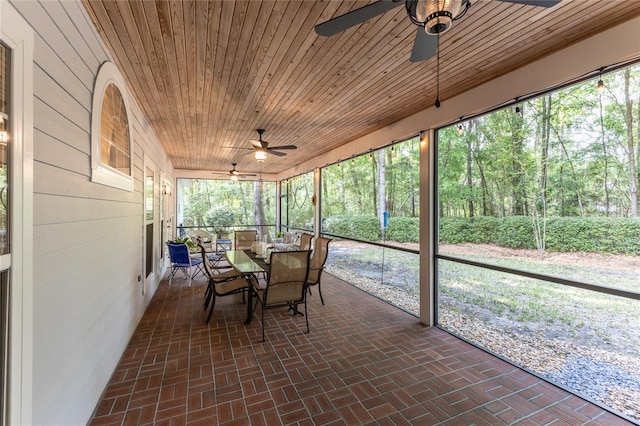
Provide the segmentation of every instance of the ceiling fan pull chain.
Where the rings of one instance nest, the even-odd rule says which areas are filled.
[[[437,35],[437,56],[436,61],[437,59],[436,74],[436,95],[435,108],[439,108],[441,104],[439,98],[439,76],[440,56],[440,52],[439,39],[440,35]]]

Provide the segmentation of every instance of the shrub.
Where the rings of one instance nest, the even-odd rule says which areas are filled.
[[[234,211],[230,208],[222,205],[217,207],[212,208],[208,213],[206,217],[207,225],[214,227],[214,232],[218,235],[229,232],[231,230],[228,228],[234,225],[236,219]]]
[[[522,248],[531,249],[536,248],[535,240],[534,236],[532,218],[527,216],[512,216],[514,217],[500,218],[493,218],[498,221],[497,231],[497,239],[493,242],[501,246],[512,248]]]
[[[373,216],[355,215],[353,216],[336,216],[325,219],[324,229],[329,233],[346,237],[358,239],[366,241],[380,241],[380,226],[378,218]]]
[[[640,254],[640,220],[623,218],[587,218],[572,217],[568,218],[551,218],[547,224],[547,247],[550,251],[573,252],[579,251],[618,254],[631,254],[636,255]]]
[[[624,218],[603,218],[557,217],[548,219],[546,225],[546,247],[548,251],[572,252],[576,251],[640,255],[640,220]],[[439,219],[440,231],[440,241],[444,243],[456,244],[463,243],[483,243],[496,244],[504,247],[532,249],[536,247],[533,233],[532,218],[527,216],[515,216],[503,218],[485,217],[463,218],[445,218]]]
[[[579,251],[603,253],[640,255],[640,220],[624,218],[604,218],[557,217],[546,220],[546,251],[575,252]],[[479,244],[495,244],[503,247],[532,249],[536,248],[531,217],[525,216],[514,216],[502,218],[491,217],[455,218],[439,218],[440,242],[451,244],[470,243]],[[335,216],[326,219],[324,230],[328,233],[366,241],[380,241],[379,218],[372,216]],[[385,235],[386,239],[401,242],[419,242],[420,219],[407,217],[391,217]]]
[[[419,236],[420,222],[419,218],[411,217],[391,217],[389,220],[388,227],[385,234],[387,240],[391,240],[401,242],[410,242],[415,243],[419,242]]]

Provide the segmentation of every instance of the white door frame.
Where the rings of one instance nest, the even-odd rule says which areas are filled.
[[[7,1],[0,0],[0,38],[11,50],[12,55],[11,66],[11,114],[10,118],[11,138],[10,146],[12,158],[10,176],[11,182],[10,221],[11,254],[0,258],[0,267],[4,269],[9,268],[10,303],[9,358],[10,364],[8,390],[8,424],[32,424],[33,332],[33,62],[34,40],[33,29]]]
[[[156,247],[159,236],[159,205],[160,171],[156,164],[147,156],[145,155],[143,169],[143,193],[142,195],[143,201],[142,205],[143,223],[142,237],[143,235],[142,248],[143,259],[142,266],[142,281],[143,285],[142,294],[145,295],[154,293],[156,288],[159,274],[158,271],[159,266],[157,260]],[[153,170],[153,240],[151,246],[152,254],[151,252],[152,261],[151,270],[148,276],[146,274],[146,240],[147,236],[146,233],[147,225],[150,221],[146,217],[146,173],[147,169]]]

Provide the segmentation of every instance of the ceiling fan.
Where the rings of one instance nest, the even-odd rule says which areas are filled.
[[[256,176],[256,174],[243,173],[239,172],[236,168],[237,163],[232,163],[232,168],[228,173],[229,179],[235,181],[239,178],[252,177]]]
[[[451,28],[453,21],[463,17],[471,5],[471,0],[405,0],[404,3],[411,22],[418,26],[410,59],[411,62],[419,62],[430,58],[436,55],[438,46],[438,36]],[[332,36],[393,9],[402,4],[402,0],[380,0],[314,26],[316,33],[321,36]],[[511,3],[544,7],[551,7],[563,0],[495,0]]]
[[[284,156],[287,154],[279,151],[280,150],[290,150],[297,149],[297,145],[288,145],[269,147],[269,143],[261,138],[265,131],[264,129],[257,129],[259,136],[259,140],[249,140],[253,145],[254,152],[255,158],[258,162],[263,162],[267,157],[267,153],[273,154],[277,156]]]

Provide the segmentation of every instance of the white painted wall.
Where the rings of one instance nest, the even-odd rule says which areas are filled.
[[[91,182],[90,137],[93,89],[98,69],[103,62],[111,59],[79,1],[12,1],[13,6],[34,29],[33,82],[33,139],[34,143],[33,192],[33,372],[32,422],[38,425],[85,425],[157,286],[163,270],[158,270],[146,293],[142,295],[143,283],[138,281],[138,275],[143,274],[143,174],[145,161],[153,163],[158,176],[173,181],[173,168],[132,97],[130,122],[134,156],[134,192],[125,191]],[[156,219],[155,246],[160,250],[160,224]]]

